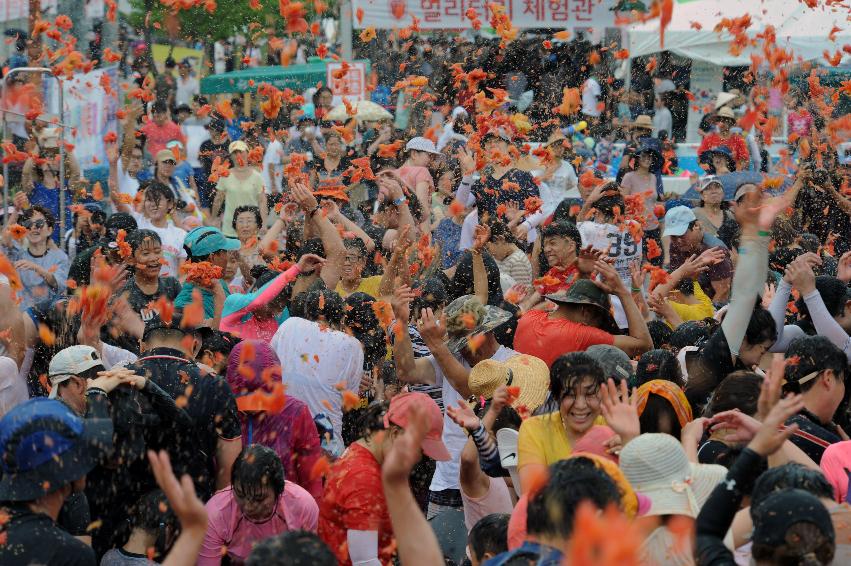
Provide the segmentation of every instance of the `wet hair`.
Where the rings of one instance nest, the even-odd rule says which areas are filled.
[[[578,251],[582,246],[582,240],[578,228],[572,223],[559,221],[561,222],[553,222],[550,224],[543,230],[542,237],[544,239],[551,237],[564,237],[572,240],[575,244]]]
[[[128,519],[131,529],[139,529],[149,533],[156,533],[162,525],[172,526],[176,526],[177,519],[170,507],[167,499],[163,491],[159,489],[155,489],[145,494],[134,504],[130,508],[128,515]]]
[[[601,213],[608,218],[612,218],[617,216],[616,211],[622,216],[625,212],[625,202],[623,196],[618,192],[611,193],[607,191],[605,194],[594,203],[594,207]]]
[[[669,381],[677,385],[681,388],[685,386],[680,365],[676,355],[672,351],[661,349],[655,349],[644,353],[639,359],[636,371],[636,385],[639,386],[649,381],[660,379]]]
[[[678,439],[680,438],[682,428],[674,407],[668,399],[654,393],[649,393],[644,409],[639,416],[640,428],[641,433],[666,433]],[[665,430],[661,429],[661,424],[665,420],[669,423],[671,429]]]
[[[261,540],[253,545],[250,553],[245,562],[245,566],[337,566],[337,560],[334,554],[316,533],[302,530],[290,531]]]
[[[161,239],[158,233],[152,230],[146,229],[139,229],[141,230],[136,230],[127,235],[126,240],[134,253],[137,251],[145,240],[150,240],[157,244],[162,245]]]
[[[565,394],[575,389],[585,377],[591,377],[597,385],[602,385],[606,380],[603,370],[595,360],[583,352],[573,352],[562,355],[553,362],[550,373],[550,389],[553,399],[560,403]]]
[[[835,540],[820,530],[815,524],[803,521],[790,525],[784,534],[784,544],[778,545],[766,545],[754,542],[752,546],[752,556],[754,560],[782,566],[821,566],[833,563],[835,552]]]
[[[361,256],[361,260],[365,260],[369,256],[368,250],[365,243],[359,238],[346,238],[343,242],[344,246],[347,250],[350,249],[356,249]]]
[[[151,113],[161,113],[167,111],[167,104],[161,100],[156,100],[151,106]]]
[[[206,327],[200,327],[195,331],[201,340],[201,346],[199,350],[199,355],[201,355],[206,351],[221,354],[225,360],[229,357],[232,349],[239,343],[240,339],[230,333]]]
[[[473,526],[468,535],[468,545],[474,558],[481,562],[486,553],[496,555],[508,550],[508,526],[510,515],[501,513],[494,513],[484,516]]]
[[[360,439],[366,438],[376,432],[385,430],[384,421],[384,417],[389,408],[389,401],[374,401],[356,414],[356,434],[355,438]]]
[[[722,379],[712,394],[704,412],[704,416],[710,417],[724,411],[736,409],[747,415],[754,416],[757,412],[757,405],[763,381],[763,377],[753,371],[740,370],[731,373]]]
[[[495,242],[497,238],[503,238],[507,243],[517,244],[517,240],[510,230],[507,226],[506,223],[500,220],[494,220],[489,223],[491,233],[490,236],[490,241]]]
[[[785,354],[785,359],[795,358],[797,363],[787,364],[784,373],[786,381],[783,386],[785,391],[795,393],[801,393],[809,391],[819,379],[811,379],[802,384],[798,383],[802,378],[814,372],[832,370],[837,379],[845,380],[848,367],[848,361],[843,351],[823,336],[803,336],[792,341]]]
[[[309,320],[316,321],[322,318],[330,325],[335,326],[341,324],[344,318],[344,307],[345,303],[338,293],[328,288],[309,291],[304,299],[304,316]]]
[[[281,460],[273,450],[260,444],[252,444],[244,447],[233,464],[231,478],[233,492],[240,497],[249,498],[256,498],[261,494],[265,486],[270,486],[277,498],[283,492],[285,485],[285,472]]]
[[[684,277],[676,285],[675,289],[685,296],[694,296],[694,285],[695,281],[691,278]]]
[[[587,501],[599,509],[606,509],[610,504],[619,505],[621,500],[619,488],[611,477],[601,470],[589,459],[581,457],[558,461],[549,467],[550,476],[545,486],[529,499],[527,515],[527,533],[534,535],[544,535],[568,539],[573,531],[575,514],[582,503]]]
[[[254,282],[252,287],[252,291],[256,291],[275,278],[282,273],[270,268],[264,264],[257,264],[250,269],[250,275]]]
[[[301,254],[301,248],[303,247],[304,225],[301,220],[295,220],[287,227],[286,234],[286,241],[284,249],[284,255],[293,260],[300,258]],[[324,248],[322,256],[324,258]]]
[[[245,212],[252,212],[254,215],[256,223],[258,228],[261,228],[263,225],[261,213],[259,207],[250,205],[244,205],[237,207],[234,211],[232,221],[232,227],[236,230],[237,219],[239,215]]]
[[[419,282],[413,287],[419,291],[419,295],[415,297],[411,304],[412,321],[418,319],[420,314],[423,309],[430,308],[435,311],[446,306],[448,302],[446,287],[443,280],[439,277],[433,276]]]
[[[795,462],[791,462],[782,465],[770,468],[758,476],[751,492],[751,515],[773,493],[787,489],[801,489],[821,498],[833,500],[834,494],[832,486],[820,470],[810,468]]]
[[[761,306],[761,302],[758,298],[756,302],[745,333],[745,340],[751,345],[756,345],[768,341],[773,344],[777,338],[777,331],[775,323],[769,311]]]
[[[312,238],[305,241],[298,252],[297,257],[299,258],[307,254],[313,254],[325,258],[325,251],[321,239],[317,238]]]
[[[163,199],[170,203],[174,204],[175,200],[174,194],[170,187],[169,187],[163,183],[156,181],[150,181],[144,189],[144,199],[149,200],[156,203]]]
[[[473,261],[471,252],[467,249],[461,255],[458,261],[455,273],[448,287],[446,288],[449,302],[462,296],[474,293],[473,274]],[[487,251],[481,254],[487,275],[488,289],[488,297],[487,304],[497,306],[504,300],[500,284],[500,270],[495,260]]]
[[[363,292],[354,292],[345,299],[345,312],[344,323],[358,341],[362,344],[364,351],[363,367],[364,371],[370,371],[384,360],[387,354],[386,335],[384,330],[381,326],[373,308],[376,302],[375,298]]]
[[[21,224],[28,223],[35,213],[39,213],[44,217],[46,225],[51,228],[55,227],[56,219],[52,212],[46,208],[40,205],[34,205],[22,212],[20,219]]]
[[[571,209],[574,209],[578,213],[582,206],[582,200],[577,198],[566,198],[559,203],[553,213],[552,218],[552,222],[564,222],[572,224],[575,224],[576,220],[576,215],[571,215]]]
[[[741,230],[739,224],[736,222],[723,221],[717,232],[717,236],[725,245],[728,249],[733,250],[737,249],[739,245],[741,236]]]
[[[709,318],[704,319],[688,321],[680,325],[675,329],[670,337],[669,343],[671,347],[677,351],[687,346],[699,346],[711,336],[719,324],[715,319]]]
[[[647,323],[648,329],[655,349],[661,349],[668,345],[674,331],[669,326],[662,321],[658,320],[652,320]]]

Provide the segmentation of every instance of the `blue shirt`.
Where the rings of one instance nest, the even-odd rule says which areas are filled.
[[[454,222],[449,218],[443,218],[434,231],[434,242],[440,244],[441,254],[441,268],[448,269],[457,263],[462,253],[459,249],[462,229],[462,226]]]
[[[483,566],[501,566],[507,563],[516,557],[521,557],[528,558],[533,560],[537,557],[536,565],[541,566],[561,566],[564,556],[560,550],[538,543],[527,541],[517,548],[500,554],[489,559],[483,563]]]
[[[181,309],[192,303],[193,290],[196,288],[200,291],[203,301],[204,307],[204,315],[207,319],[215,317],[215,301],[213,293],[207,289],[195,285],[187,281],[188,282],[184,282],[179,294],[174,301],[174,307]],[[227,285],[223,280],[218,280],[224,289],[226,298],[230,294]]]
[[[60,217],[59,213],[60,191],[55,188],[48,188],[41,183],[35,182],[32,190],[28,195],[28,199],[31,205],[38,205],[43,207],[50,211],[55,217],[55,223],[52,238],[55,242],[59,243],[60,231]],[[66,188],[65,201],[66,205],[65,228],[66,230],[73,227],[73,214],[70,208],[72,204],[82,204],[97,203],[92,199],[87,197],[83,199],[74,199],[71,191]]]

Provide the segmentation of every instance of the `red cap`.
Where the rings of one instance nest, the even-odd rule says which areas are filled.
[[[422,449],[425,454],[436,461],[447,461],[452,458],[442,440],[443,422],[443,416],[436,402],[426,394],[417,392],[408,392],[396,395],[391,400],[389,408],[384,417],[384,424],[386,428],[392,423],[404,429],[408,426],[412,406],[417,405],[424,409],[429,419],[429,429],[422,443]]]

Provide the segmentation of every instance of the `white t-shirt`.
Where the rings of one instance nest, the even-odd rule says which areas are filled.
[[[357,393],[360,382],[364,357],[361,344],[357,339],[342,332],[320,327],[319,323],[296,317],[290,317],[280,326],[271,340],[270,344],[277,354],[282,365],[282,380],[286,387],[286,393],[306,403],[312,415],[325,414],[331,421],[336,439],[342,439],[342,394],[335,386],[342,382],[347,390]]]
[[[597,250],[607,251],[609,258],[614,259],[614,266],[625,286],[631,288],[630,266],[635,263],[642,263],[642,240],[635,241],[626,226],[621,227],[614,225],[589,221],[577,224],[582,239],[583,247],[590,245]],[[626,316],[620,301],[616,296],[610,295],[616,321],[619,327],[623,328],[627,327]],[[626,221],[635,224],[633,220]]]
[[[283,145],[279,140],[273,139],[268,145],[265,151],[262,163],[262,173],[266,194],[279,194],[282,190],[282,185],[283,171],[282,167],[284,154]],[[272,174],[270,175],[269,168],[270,164],[272,167]]]
[[[131,197],[135,197],[140,185],[138,179],[128,174],[123,165],[123,157],[119,157],[117,162],[118,170],[118,188],[119,192],[130,195]]]
[[[553,213],[560,202],[569,197],[580,197],[577,189],[578,183],[578,178],[573,166],[569,163],[563,160],[561,164],[548,180],[541,182],[539,186],[540,195],[543,202],[542,209],[545,215],[548,216]],[[544,173],[543,169],[531,171],[536,178]]]
[[[440,491],[448,489],[460,489],[460,456],[468,437],[465,431],[454,422],[448,415],[444,415],[444,421],[442,439],[450,454],[450,460],[437,463],[430,487],[430,491]],[[441,387],[444,407],[457,406],[457,400],[464,400],[445,377],[441,368],[434,356],[427,357],[434,369],[436,379],[434,384]],[[501,345],[491,358],[493,361],[503,362],[515,356],[519,353]],[[470,366],[461,356],[455,356],[465,369],[470,370]]]
[[[585,82],[582,89],[582,113],[587,116],[596,117],[600,116],[601,112],[597,107],[599,97],[602,93],[600,85],[593,77],[589,77]]]
[[[181,127],[186,139],[187,162],[194,168],[201,168],[201,163],[199,159],[200,145],[205,141],[210,139],[209,131],[202,124],[188,124],[184,123]]]
[[[221,74],[225,72],[226,68],[226,49],[223,44],[219,42],[214,42],[214,68],[215,74]]]
[[[187,232],[173,224],[170,220],[166,227],[161,228],[153,225],[148,219],[138,212],[131,211],[131,214],[137,222],[138,229],[148,229],[154,231],[159,235],[162,242],[162,250],[164,261],[160,274],[161,277],[171,276],[179,278],[179,267],[182,261],[186,260],[187,255],[183,247],[184,242]]]
[[[190,76],[185,79],[177,77],[176,81],[175,104],[176,105],[184,104],[191,105],[193,96],[199,93],[199,81],[194,77]]]

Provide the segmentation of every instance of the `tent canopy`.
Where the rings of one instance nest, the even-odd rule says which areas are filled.
[[[279,89],[289,88],[298,93],[316,85],[319,81],[326,83],[326,62],[319,62],[300,65],[255,67],[221,74],[207,76],[202,79],[200,85],[200,93],[205,94],[240,93],[255,92],[261,83],[269,83]]]
[[[770,25],[774,26],[778,45],[809,61],[821,59],[825,50],[832,54],[844,44],[851,42],[851,18],[846,7],[840,5],[811,8],[796,0],[764,0],[753,4],[735,0],[675,0],[671,24],[666,28],[664,50],[660,45],[658,18],[642,24],[634,24],[628,28],[630,56],[637,57],[667,50],[684,57],[724,66],[750,65],[750,53],[762,51],[762,43],[757,39],[757,46],[744,49],[739,56],[732,55],[729,51],[732,36],[725,31],[719,34],[713,29],[724,18],[735,18],[750,14],[753,23],[747,32],[752,37]],[[828,39],[828,33],[835,26],[841,29],[836,35],[835,42]],[[692,26],[693,21],[701,26],[700,31]]]

